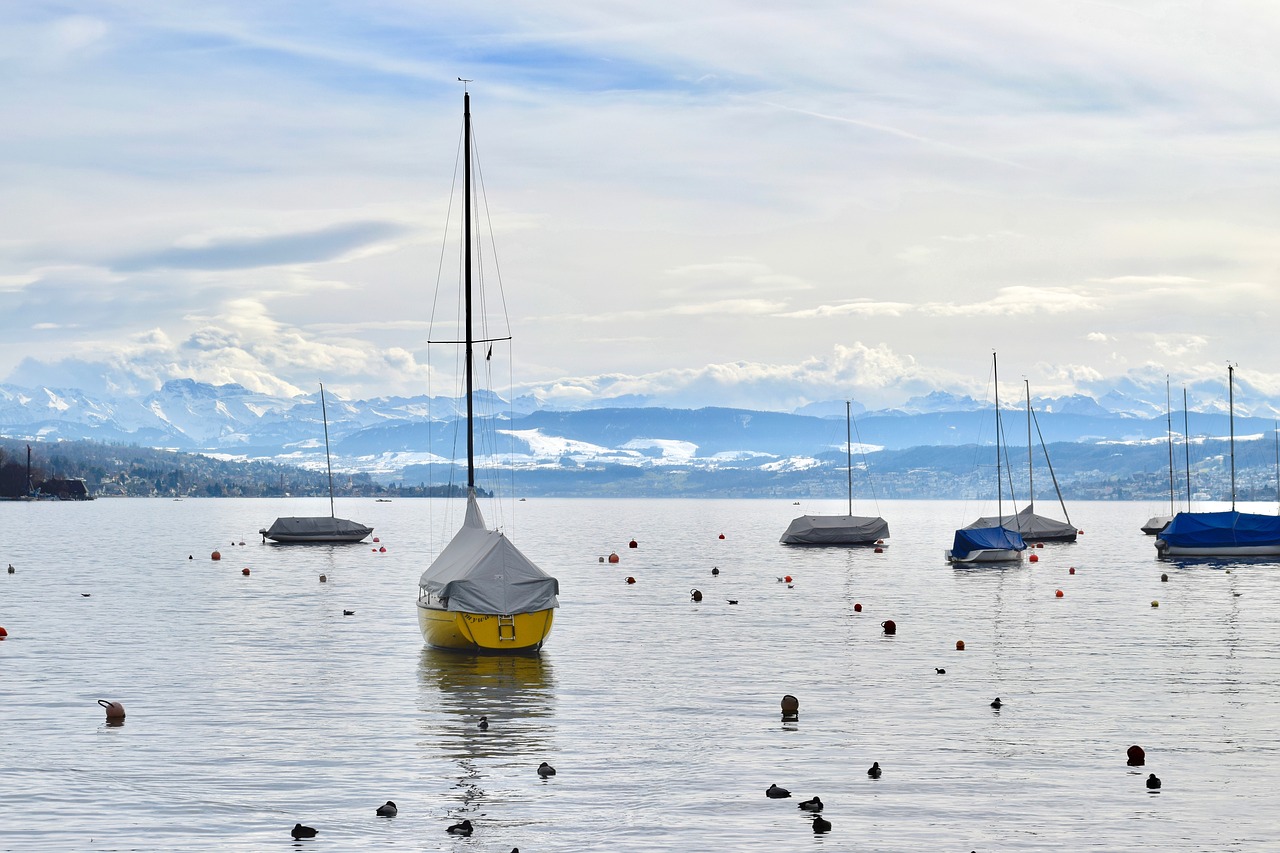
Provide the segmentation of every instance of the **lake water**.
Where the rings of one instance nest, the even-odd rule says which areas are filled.
[[[383,546],[265,546],[256,532],[279,515],[327,514],[327,500],[115,500],[0,505],[0,562],[17,568],[0,583],[0,739],[0,850],[53,850],[519,850],[1214,851],[1280,849],[1280,565],[1267,563],[1163,564],[1139,529],[1159,504],[1073,503],[1080,542],[1035,549],[1040,562],[1005,568],[951,568],[941,560],[953,530],[994,507],[956,502],[881,502],[894,535],[887,550],[795,549],[776,544],[789,519],[803,511],[842,512],[840,501],[793,507],[789,501],[531,500],[505,506],[514,542],[561,581],[561,608],[543,655],[528,659],[472,658],[424,649],[415,618],[416,580],[452,521],[443,501],[339,501],[337,514],[374,525]],[[833,831],[815,837],[797,801],[820,795]],[[109,728],[98,698],[124,703],[126,724]],[[789,692],[800,699],[799,722],[782,723],[779,702]],[[465,817],[477,827],[471,839],[448,837],[445,827]],[[298,821],[320,829],[315,839],[294,843],[288,830]],[[1146,749],[1146,767],[1125,766],[1130,744]],[[400,816],[379,820],[373,809],[391,798]],[[772,782],[792,790],[792,800],[766,799]],[[545,781],[534,770],[544,759],[560,771]],[[1143,785],[1152,771],[1164,781],[1158,794]],[[885,774],[875,781],[864,772],[876,760]]]

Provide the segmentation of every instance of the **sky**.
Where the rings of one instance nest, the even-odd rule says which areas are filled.
[[[1280,365],[1274,360],[1280,284],[1280,9],[1273,3],[820,0],[791,4],[732,2],[475,2],[227,0],[202,2],[0,2],[0,383],[142,395],[177,377],[289,396],[325,387],[348,399],[440,393],[455,387],[444,320],[457,282],[449,244],[466,77],[486,205],[485,337],[505,337],[490,368],[515,392],[571,408],[616,398],[689,408],[714,405],[783,410],[846,397],[878,409],[936,389],[983,396],[993,352],[998,350],[1002,384],[1028,379],[1037,395],[1163,393],[1165,380],[1225,390],[1226,364],[1237,363],[1242,397],[1280,401]]]

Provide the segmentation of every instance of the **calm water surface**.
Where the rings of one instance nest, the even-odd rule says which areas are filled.
[[[0,850],[400,850],[491,851],[802,850],[917,851],[1144,850],[1280,850],[1280,564],[1162,564],[1138,528],[1159,504],[1073,503],[1072,520],[1086,532],[1077,544],[1037,548],[1039,562],[1006,568],[951,569],[940,558],[955,528],[994,508],[957,502],[882,502],[894,536],[886,551],[784,548],[776,539],[799,511],[842,512],[840,502],[531,500],[506,506],[507,527],[523,550],[560,579],[562,608],[540,659],[472,658],[425,650],[415,620],[416,579],[455,521],[440,501],[340,501],[337,514],[373,524],[383,546],[265,546],[256,532],[279,515],[324,514],[328,501],[222,500],[0,504],[0,562],[18,570],[0,581],[0,738]],[[816,837],[795,802],[819,794],[834,830]],[[120,700],[129,714],[123,727],[106,727],[98,698]],[[778,702],[788,692],[800,698],[799,723],[781,723]],[[477,826],[470,840],[446,836],[444,828],[465,816]],[[317,839],[294,843],[288,832],[297,820],[320,829]],[[397,819],[376,819],[373,809],[389,798],[401,807]],[[1148,766],[1127,768],[1125,749],[1143,745]],[[766,800],[771,782],[793,790],[793,800]],[[544,782],[534,770],[545,759],[560,772]],[[1150,771],[1165,781],[1154,795],[1143,784]],[[885,769],[879,781],[865,775],[873,760]]]

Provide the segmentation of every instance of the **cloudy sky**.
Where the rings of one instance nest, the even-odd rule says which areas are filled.
[[[1195,381],[1220,383],[1230,361],[1253,393],[1280,398],[1275,342],[1280,283],[1280,6],[1264,0],[1224,3],[1032,0],[801,2],[440,3],[417,0],[224,0],[200,4],[95,0],[0,4],[0,383],[144,392],[183,377],[291,395],[324,383],[348,398],[449,391],[434,338],[449,338],[435,294],[455,288],[445,238],[461,130],[462,77],[468,77],[499,278],[487,272],[486,299],[506,312],[514,343],[498,352],[502,380],[564,406],[631,394],[675,406],[731,405],[778,409],[851,396],[875,408],[936,388],[983,395],[993,348],[1006,376],[1047,395]],[[488,334],[504,336],[507,325],[495,314]]]

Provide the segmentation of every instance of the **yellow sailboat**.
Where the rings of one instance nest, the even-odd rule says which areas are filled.
[[[464,93],[464,255],[465,341],[464,371],[466,385],[468,498],[463,526],[420,577],[417,603],[420,627],[425,641],[434,648],[490,654],[528,654],[540,650],[552,627],[554,609],[558,606],[558,581],[522,554],[501,531],[487,528],[476,499],[474,451],[473,350],[474,341],[472,326],[471,175],[471,121],[468,93]]]

